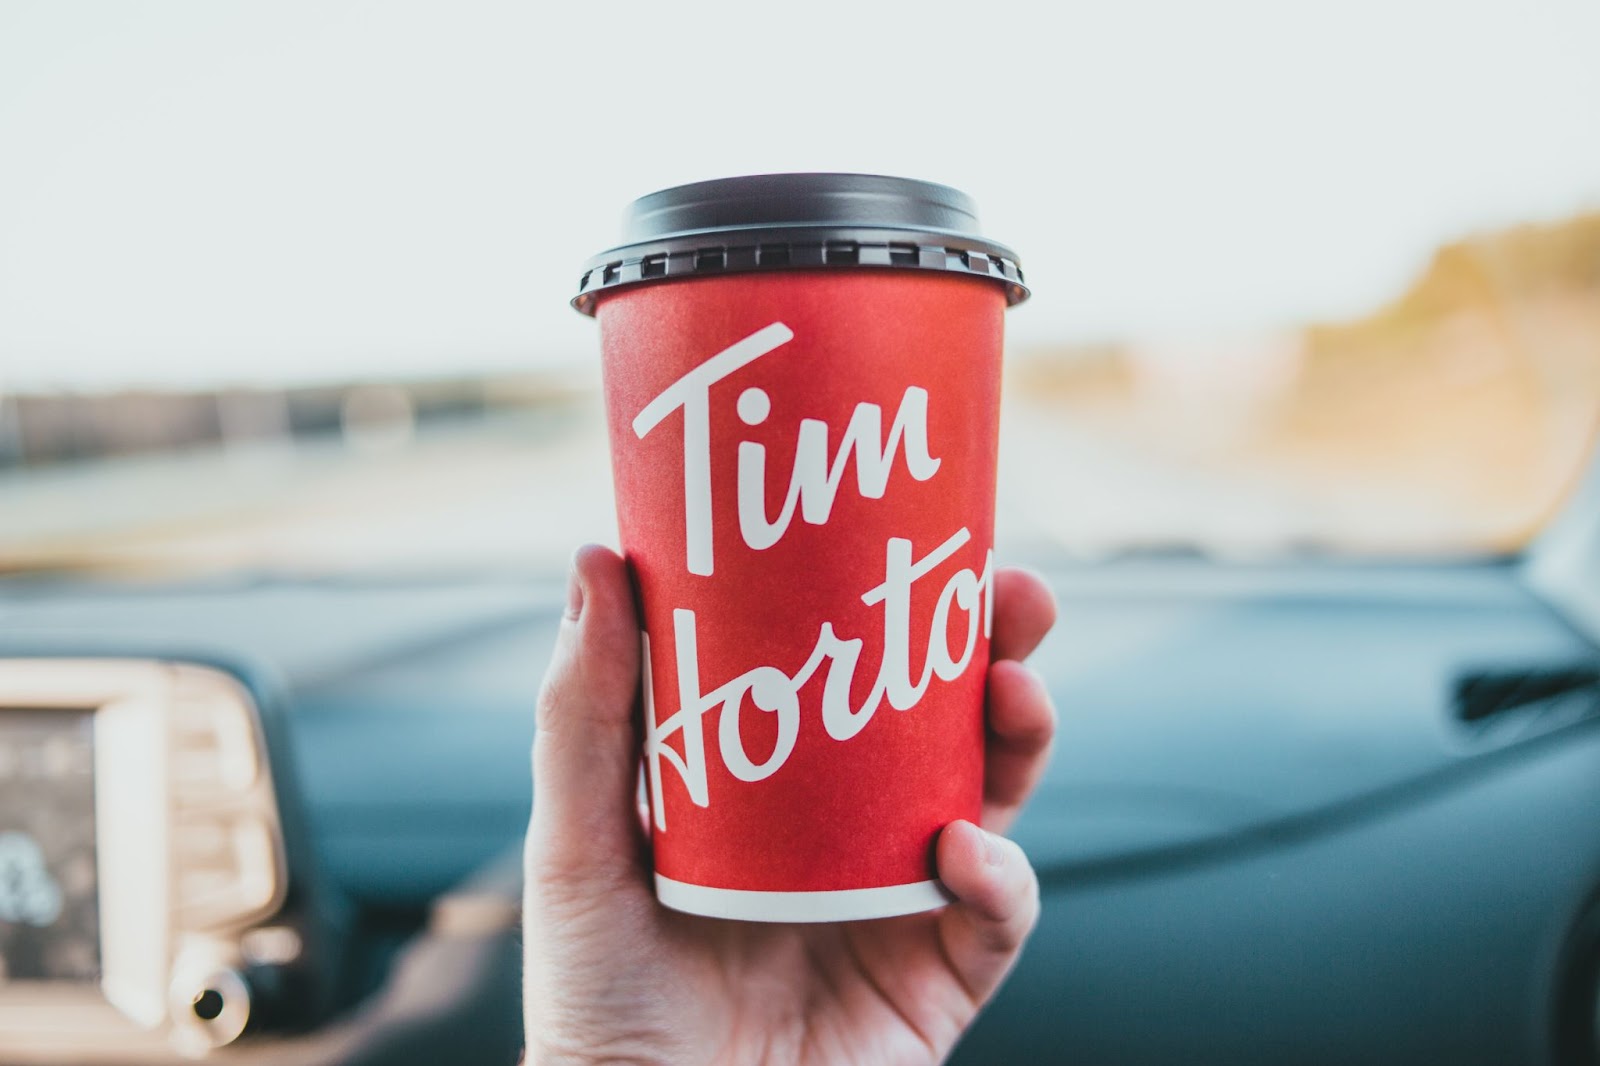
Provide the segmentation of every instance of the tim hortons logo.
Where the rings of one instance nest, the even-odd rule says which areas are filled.
[[[798,738],[801,716],[799,692],[820,672],[824,677],[820,709],[821,724],[832,739],[845,742],[858,734],[885,701],[898,711],[914,708],[934,679],[953,681],[968,669],[978,644],[979,626],[988,638],[992,620],[993,552],[987,550],[981,574],[962,567],[947,576],[924,640],[913,650],[911,637],[911,590],[971,540],[964,526],[923,557],[915,559],[910,539],[890,537],[884,547],[884,581],[861,594],[861,602],[883,611],[883,646],[875,684],[860,707],[852,706],[850,694],[865,641],[840,635],[831,621],[822,623],[809,658],[790,673],[778,665],[759,665],[707,690],[701,677],[696,613],[688,609],[674,609],[672,638],[677,667],[679,709],[656,723],[649,637],[644,638],[646,760],[656,829],[666,830],[661,775],[663,758],[677,770],[693,803],[709,807],[703,717],[718,707],[717,742],[723,763],[738,780],[755,783],[772,775],[786,763]],[[830,425],[820,419],[801,419],[786,497],[775,519],[767,514],[768,465],[765,445],[739,441],[735,492],[740,537],[749,548],[762,551],[780,542],[797,513],[808,525],[826,525],[853,458],[856,490],[864,498],[881,499],[897,459],[916,482],[930,481],[942,465],[929,451],[927,390],[908,386],[885,436],[880,406],[857,403],[834,451],[830,451]],[[687,571],[708,577],[715,572],[710,417],[713,402],[727,402],[718,384],[794,339],[793,330],[777,321],[726,348],[671,384],[641,410],[631,425],[640,439],[681,411]],[[757,763],[746,750],[739,722],[746,704],[776,716],[777,740],[770,754]],[[773,404],[764,390],[751,386],[738,395],[734,410],[745,425],[758,426],[768,418]],[[965,613],[966,636],[958,652],[949,646],[951,611]],[[921,675],[912,678],[913,651],[923,651]],[[682,754],[665,741],[681,732]]]

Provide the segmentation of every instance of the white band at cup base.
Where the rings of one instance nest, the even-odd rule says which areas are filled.
[[[860,920],[915,913],[941,907],[954,899],[938,880],[932,880],[875,888],[819,891],[763,891],[714,888],[677,881],[659,874],[654,875],[657,898],[665,905],[679,911],[704,916],[753,921],[778,922],[826,922]]]

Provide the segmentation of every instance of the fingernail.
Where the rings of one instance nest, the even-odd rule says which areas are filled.
[[[578,578],[575,562],[569,570],[569,576],[566,609],[565,616],[568,620],[577,621],[581,615],[584,598],[583,588]]]
[[[981,837],[983,846],[983,859],[987,865],[995,867],[1003,866],[1005,859],[1005,850],[1000,844],[999,840],[992,834],[980,828],[978,831]]]

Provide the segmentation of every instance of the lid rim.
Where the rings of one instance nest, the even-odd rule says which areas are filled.
[[[696,249],[730,248],[790,242],[807,237],[819,242],[838,241],[861,243],[904,243],[920,245],[947,245],[953,249],[990,252],[1015,262],[1020,258],[1015,251],[1003,243],[970,233],[933,227],[912,227],[885,225],[833,225],[814,223],[774,223],[762,225],[737,225],[665,233],[657,237],[623,243],[604,250],[585,261],[583,269],[587,271],[606,264],[641,258],[658,252]]]
[[[962,241],[966,248],[953,247],[942,241],[936,244],[833,239],[809,241],[774,241],[736,245],[666,245],[658,243],[631,246],[622,250],[646,252],[622,258],[601,258],[592,262],[579,281],[579,293],[569,301],[574,310],[592,317],[601,295],[658,281],[802,270],[894,270],[942,273],[1002,284],[1008,307],[1022,302],[1032,295],[1018,262],[992,250],[1000,246],[973,240]]]

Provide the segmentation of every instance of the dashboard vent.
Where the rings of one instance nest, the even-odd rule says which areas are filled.
[[[1510,746],[1570,728],[1600,717],[1600,662],[1580,660],[1469,670],[1455,677],[1449,714],[1454,720],[1453,739],[1456,744],[1473,751]]]
[[[1560,710],[1563,720],[1569,716],[1586,717],[1600,710],[1600,667],[1593,664],[1564,664],[1547,666],[1472,672],[1457,679],[1454,697],[1455,715],[1464,723],[1483,723],[1518,712],[1543,713]]]

